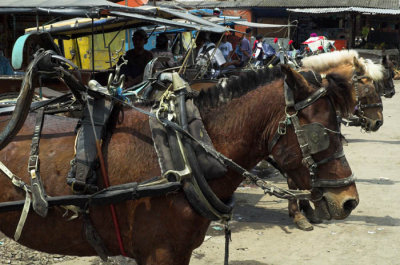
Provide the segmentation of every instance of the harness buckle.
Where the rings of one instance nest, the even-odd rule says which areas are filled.
[[[287,131],[287,123],[285,119],[284,121],[280,121],[278,125],[277,132],[280,135],[285,135]]]
[[[314,171],[317,167],[317,166],[312,157],[311,156],[307,156],[302,159],[302,163],[311,171]]]
[[[28,164],[28,170],[29,174],[32,170],[35,170],[36,171],[38,167],[39,163],[39,159],[38,155],[32,155],[29,157]]]

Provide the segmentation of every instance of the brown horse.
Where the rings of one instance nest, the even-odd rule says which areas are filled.
[[[374,86],[374,82],[381,81],[383,77],[383,68],[371,62],[358,58],[358,54],[354,51],[340,51],[308,57],[303,60],[303,68],[310,69],[320,73],[331,74],[338,74],[344,77],[352,86],[352,109],[359,109],[356,113],[366,120],[362,127],[368,131],[376,131],[383,123],[383,119],[381,99]],[[300,229],[309,231],[313,229],[312,225],[309,221],[313,223],[318,223],[322,221],[314,215],[314,211],[308,201],[300,200],[298,205],[296,200],[289,200],[289,215],[293,218],[294,222]],[[289,177],[288,180],[288,185],[290,189],[303,188],[298,183]],[[306,217],[301,213],[301,209],[305,213]],[[356,73],[360,78],[355,77]],[[328,81],[323,80],[323,83]]]
[[[385,69],[384,73],[384,77],[382,81],[381,82],[377,82],[376,86],[381,96],[383,96],[387,98],[392,98],[395,94],[395,88],[394,84],[393,79],[395,75],[394,69],[394,65],[387,56],[384,56],[381,62]]]
[[[383,79],[379,81],[375,82],[376,88],[380,95],[389,98],[393,97],[395,94],[395,87],[393,82],[394,74],[394,64],[390,59],[388,55],[383,54],[379,54],[372,53],[368,50],[359,49],[358,52],[361,57],[371,61],[377,64],[381,64],[385,68],[384,75]]]
[[[269,155],[267,146],[272,142],[280,121],[285,118],[284,75],[292,91],[295,102],[302,101],[315,92],[316,88],[310,86],[301,75],[284,66],[282,72],[279,68],[260,70],[229,79],[225,84],[201,94],[195,99],[209,135],[216,149],[249,170],[259,161]],[[193,250],[202,243],[210,221],[194,211],[181,191],[161,196],[123,202],[115,205],[122,234],[122,240],[128,256],[136,259],[139,264],[188,264]],[[116,124],[112,135],[103,147],[111,185],[145,180],[161,174],[149,127],[149,117],[133,110],[125,110],[122,122]],[[330,133],[338,130],[335,108],[345,113],[352,108],[348,99],[352,89],[339,77],[328,75],[327,93],[305,108],[298,111],[297,116],[302,125],[314,123],[322,124],[328,134],[329,142],[327,149],[312,155],[316,161],[329,160],[318,167],[317,180],[340,181],[349,177],[352,173],[345,156],[333,157],[342,146],[338,133]],[[96,254],[82,235],[82,218],[67,221],[63,215],[65,210],[59,207],[51,207],[46,218],[30,212],[19,242],[31,248],[47,252],[82,256]],[[46,115],[40,146],[40,172],[48,196],[66,195],[71,193],[64,180],[69,168],[69,161],[73,159],[76,119]],[[274,146],[271,153],[281,168],[303,188],[312,189],[308,168],[302,165],[302,153],[293,127],[288,126],[286,134],[281,136]],[[28,183],[28,177],[25,164],[28,158],[34,124],[34,115],[30,114],[19,132],[6,147],[0,151],[0,160],[15,174]],[[327,211],[329,218],[340,219],[346,218],[356,206],[359,200],[355,183],[348,183],[339,187],[314,187],[321,195],[318,205]],[[119,251],[108,206],[90,206],[90,216],[111,255],[119,255]],[[210,186],[219,198],[227,201],[244,178],[229,170],[227,176],[209,181]],[[0,175],[1,194],[0,203],[24,199],[24,192],[18,189],[4,176]],[[13,236],[21,212],[0,213],[0,230],[8,236]],[[99,187],[105,186],[99,179]]]
[[[307,57],[302,61],[304,68],[313,70],[321,74],[337,73],[345,77],[350,82],[351,82],[354,89],[352,95],[355,103],[354,110],[354,114],[360,118],[362,128],[367,131],[376,131],[383,125],[382,102],[379,93],[374,86],[376,82],[382,82],[384,78],[384,70],[383,66],[379,64],[375,64],[371,61],[360,58],[355,50],[341,50],[343,51],[338,51]],[[342,117],[346,118],[343,114]]]

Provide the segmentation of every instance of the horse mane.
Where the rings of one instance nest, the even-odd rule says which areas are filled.
[[[382,80],[383,76],[384,67],[380,64],[376,64],[370,60],[359,57],[358,51],[352,50],[342,50],[312,56],[304,58],[302,61],[303,66],[317,72],[324,72],[329,70],[329,69],[337,67],[344,64],[349,64],[354,65],[354,57],[359,60],[360,64],[364,66],[366,75],[373,79],[375,81]]]
[[[232,76],[227,79],[223,79],[215,86],[205,91],[205,90],[200,91],[197,97],[194,98],[194,103],[200,108],[204,109],[216,107],[222,104],[224,104],[235,98],[241,97],[243,95],[257,88],[262,85],[266,84],[281,78],[284,76],[279,66],[276,66],[272,68],[265,68],[256,70],[244,71],[238,76]]]
[[[382,64],[377,64],[372,61],[373,60],[361,58],[360,60],[363,62],[366,69],[366,73],[375,81],[378,81],[383,79],[384,75],[384,70],[385,70]]]
[[[335,105],[335,108],[340,111],[343,116],[346,116],[352,113],[354,104],[352,93],[352,85],[348,81],[348,80],[341,75],[336,73],[331,73],[326,76],[326,78],[328,81],[327,92],[328,96],[330,96]]]

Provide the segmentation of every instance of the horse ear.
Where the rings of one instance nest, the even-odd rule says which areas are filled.
[[[355,57],[353,57],[353,63],[355,67],[356,72],[361,73],[365,73],[365,68],[363,64]]]
[[[289,66],[287,65],[281,65],[281,69],[282,71],[286,76],[286,81],[290,88],[293,90],[295,98],[298,100],[302,100],[303,99],[312,92],[312,90],[305,78],[300,74]]]
[[[381,60],[382,65],[386,66],[387,64],[387,56],[383,55],[382,58],[382,62]]]

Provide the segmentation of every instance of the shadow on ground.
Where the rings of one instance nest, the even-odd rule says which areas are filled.
[[[265,263],[257,261],[251,260],[240,261],[236,261],[232,260],[234,261],[229,261],[229,264],[232,265],[268,265],[268,263]]]
[[[373,142],[377,143],[394,144],[400,144],[400,141],[381,140],[377,140],[363,139],[352,139],[346,138],[347,142],[350,143],[358,143],[367,142],[371,143]]]
[[[350,215],[347,219],[338,221],[334,221],[336,222],[340,222],[346,224],[350,224],[356,222],[360,223],[358,224],[360,225],[373,226],[400,226],[400,218],[394,218],[390,216],[386,216],[380,217],[376,216],[356,215]]]
[[[400,181],[394,181],[390,179],[385,178],[375,179],[361,179],[357,178],[356,181],[357,182],[361,182],[373,184],[388,185],[393,185],[397,183],[400,183]]]

